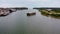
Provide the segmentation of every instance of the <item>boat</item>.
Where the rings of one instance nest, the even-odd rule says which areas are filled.
[[[36,12],[31,12],[33,13],[27,13],[27,16],[31,16],[36,14]]]
[[[10,13],[18,11],[15,9],[9,9]]]

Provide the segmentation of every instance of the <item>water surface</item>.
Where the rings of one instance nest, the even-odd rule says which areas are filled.
[[[35,10],[32,9],[28,9],[30,10],[19,10],[10,14],[10,15],[4,17],[0,17],[0,34],[60,34],[60,19],[52,18],[53,17],[48,17],[41,15],[41,13],[37,10],[33,9]],[[28,16],[25,14],[29,12],[36,12],[36,15],[32,16]]]

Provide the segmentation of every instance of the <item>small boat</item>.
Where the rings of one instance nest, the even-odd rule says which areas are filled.
[[[33,13],[27,13],[27,16],[31,16],[36,14],[36,12],[31,12]]]
[[[9,9],[10,13],[18,11],[15,9]]]

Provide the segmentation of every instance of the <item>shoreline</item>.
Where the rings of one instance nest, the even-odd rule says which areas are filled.
[[[49,16],[56,17],[60,18],[60,13],[53,11],[43,10],[39,10],[43,16],[44,15]]]

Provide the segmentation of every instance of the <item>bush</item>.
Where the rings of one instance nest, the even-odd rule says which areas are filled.
[[[60,9],[52,9],[52,11],[59,13],[60,13]]]

